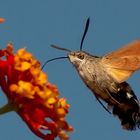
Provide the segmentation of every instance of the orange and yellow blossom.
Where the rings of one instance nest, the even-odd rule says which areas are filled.
[[[6,20],[5,19],[0,17],[0,23],[2,23]]]
[[[13,55],[13,47],[11,43],[9,43],[6,48],[7,49],[0,50],[0,85],[2,89],[6,95],[8,100],[8,104],[4,106],[4,107],[0,109],[0,114],[10,111],[16,111],[20,116],[27,124],[32,131],[34,133],[38,136],[44,140],[54,140],[58,136],[62,140],[68,140],[67,132],[72,131],[72,127],[65,121],[65,117],[67,114],[70,106],[66,102],[66,98],[58,98],[59,94],[58,90],[56,86],[48,82],[47,76],[42,70],[41,72],[41,67],[39,61],[34,58],[31,53],[27,52],[24,48],[20,49]],[[49,133],[44,133],[40,130],[45,130]]]

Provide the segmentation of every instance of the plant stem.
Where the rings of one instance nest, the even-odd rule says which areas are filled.
[[[8,103],[2,107],[0,109],[0,115],[3,114],[13,111],[17,110],[16,109],[16,108],[13,104],[9,102],[10,103]]]

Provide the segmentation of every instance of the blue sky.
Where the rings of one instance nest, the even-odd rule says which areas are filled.
[[[32,52],[36,58],[40,60],[43,65],[45,60],[59,56],[64,56],[66,53],[50,48],[50,44],[54,44],[73,50],[78,50],[87,17],[90,17],[91,21],[88,33],[84,43],[83,49],[93,54],[101,56],[122,46],[136,39],[140,38],[140,1],[138,0],[84,0],[26,0],[22,1],[16,0],[0,0],[0,17],[4,17],[6,19],[5,23],[0,25],[0,47],[4,48],[8,42],[13,42],[16,50],[22,47],[26,47],[28,51]],[[97,102],[92,94],[83,83],[72,65],[66,60],[58,60],[60,61],[53,62],[47,65],[44,70],[49,76],[49,81],[57,85],[62,96],[67,98],[67,100],[71,106],[69,114],[67,118],[68,122],[75,128],[74,132],[70,134],[70,139],[73,140],[95,139],[100,140],[106,139],[121,140],[123,139],[130,140],[134,139],[139,140],[140,130],[137,130],[133,132],[129,132],[122,130],[118,119],[107,113]],[[39,140],[27,127],[25,123],[20,118],[16,113],[13,112],[0,116],[0,139],[5,140],[12,140],[10,139],[19,140]],[[140,73],[137,72],[128,80],[139,99],[140,99]],[[0,98],[0,104],[1,106],[6,103],[6,99],[3,93],[1,91]]]

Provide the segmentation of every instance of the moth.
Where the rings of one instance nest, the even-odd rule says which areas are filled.
[[[57,49],[67,51],[68,53],[66,57],[59,57],[51,59],[47,61],[46,62],[43,67],[49,62],[58,59],[62,59],[66,58],[70,61],[77,71],[79,75],[85,84],[91,91],[94,95],[99,103],[102,105],[105,110],[114,115],[118,117],[121,123],[122,128],[128,130],[135,130],[136,128],[140,128],[140,107],[139,102],[131,87],[126,81],[134,72],[140,69],[140,40],[133,41],[133,42],[115,51],[103,56],[98,56],[90,54],[82,50],[83,42],[87,32],[89,25],[90,20],[88,17],[86,24],[79,51],[72,51],[68,49],[64,48],[61,48],[55,45],[51,46]]]

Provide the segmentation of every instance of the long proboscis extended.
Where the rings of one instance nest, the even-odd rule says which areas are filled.
[[[45,62],[41,68],[41,71],[45,66],[46,65],[50,62],[56,60],[69,58],[66,56],[63,57],[58,57],[51,59],[50,59]]]
[[[71,50],[64,48],[54,45],[51,45],[51,47],[56,49],[64,51],[71,52]]]

